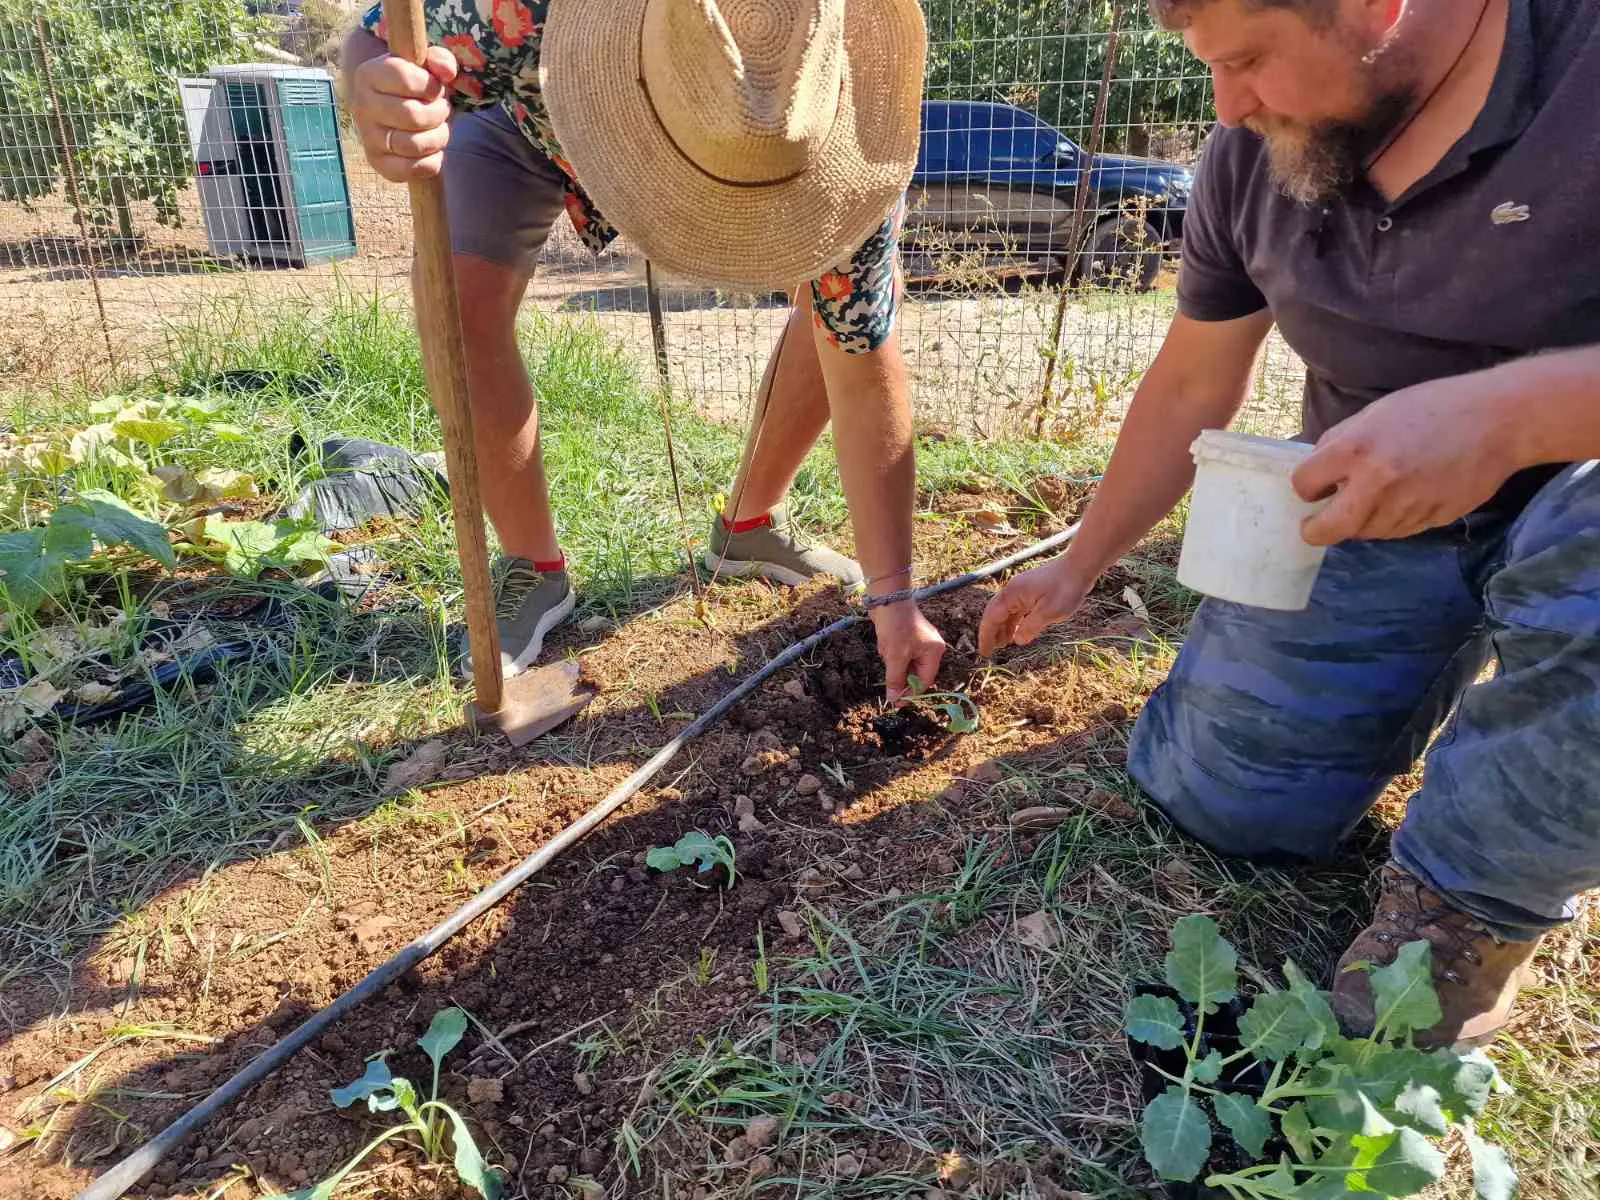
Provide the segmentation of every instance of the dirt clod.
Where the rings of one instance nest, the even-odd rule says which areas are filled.
[[[744,1136],[747,1143],[754,1149],[763,1149],[772,1145],[775,1139],[779,1126],[778,1118],[766,1115],[753,1117],[747,1125]]]
[[[980,764],[967,773],[967,778],[975,783],[983,785],[992,785],[1000,782],[1003,778],[1003,771],[998,763],[991,760]]]
[[[799,914],[791,910],[782,910],[777,915],[778,922],[784,933],[789,937],[798,939],[805,934],[805,925]]]
[[[753,817],[756,811],[754,801],[747,795],[737,795],[734,799],[734,806],[733,813],[736,818]]]
[[[467,1092],[469,1101],[473,1104],[497,1104],[504,1100],[504,1082],[496,1077],[483,1077],[473,1076],[468,1079]]]
[[[587,1097],[594,1094],[595,1086],[592,1076],[586,1073],[580,1072],[573,1075],[573,1084],[575,1089],[580,1096]]]
[[[803,796],[815,795],[823,789],[823,782],[817,775],[807,773],[801,776],[795,785],[795,790],[798,795]]]
[[[405,758],[391,765],[385,775],[382,787],[384,794],[394,794],[404,792],[435,780],[443,770],[447,744],[441,739],[432,739],[419,745]]]
[[[1018,941],[1039,950],[1049,950],[1060,942],[1060,931],[1054,917],[1046,912],[1040,911],[1017,919],[1012,929]]]

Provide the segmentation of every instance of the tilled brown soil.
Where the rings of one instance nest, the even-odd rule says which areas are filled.
[[[692,747],[647,791],[584,843],[173,1153],[133,1194],[148,1196],[206,1195],[232,1178],[226,1196],[268,1195],[316,1181],[335,1169],[376,1131],[369,1118],[333,1111],[326,1090],[362,1073],[363,1059],[391,1047],[394,1071],[426,1082],[426,1063],[413,1044],[438,1008],[460,1004],[497,1039],[474,1027],[447,1066],[441,1089],[483,1133],[488,1152],[527,1196],[564,1196],[583,1178],[617,1181],[614,1133],[639,1103],[657,1062],[714,1030],[751,999],[758,929],[775,960],[798,947],[797,899],[839,901],[915,888],[952,870],[966,830],[992,817],[996,760],[1063,743],[1109,753],[1138,698],[1070,664],[975,676],[975,626],[989,592],[969,588],[926,606],[951,646],[940,686],[969,687],[983,708],[983,732],[958,738],[928,709],[884,710],[880,669],[869,625],[842,633],[775,681]],[[598,630],[564,635],[605,691],[580,721],[522,753],[451,730],[417,747],[390,782],[430,785],[424,801],[322,833],[325,857],[290,849],[184,880],[85,956],[72,978],[15,982],[0,997],[0,1014],[15,1034],[0,1050],[0,1126],[45,1134],[0,1162],[0,1194],[54,1200],[77,1189],[576,817],[757,664],[844,612],[843,598],[823,587],[795,596],[748,584],[718,594],[708,628],[686,600],[634,621],[589,648]],[[731,836],[737,848],[737,886],[647,870],[645,853],[693,828]],[[449,1195],[455,1185],[404,1153],[379,1157],[368,1195]],[[1011,546],[958,524],[926,530],[927,557],[942,565],[991,557]],[[1114,572],[1079,619],[1078,629],[1134,633],[1120,595],[1128,580]]]

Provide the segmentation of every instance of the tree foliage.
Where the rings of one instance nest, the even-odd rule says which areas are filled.
[[[87,217],[101,230],[115,225],[125,237],[133,234],[131,204],[151,200],[161,223],[177,223],[177,194],[192,174],[190,145],[177,83],[180,76],[202,75],[212,66],[260,57],[249,46],[266,28],[239,0],[123,0],[89,4],[64,0],[0,0],[0,200],[30,204],[53,194],[65,182],[67,157],[46,77],[45,49],[66,129],[79,195]],[[36,18],[43,17],[45,36],[42,48]]]
[[[1092,0],[1064,5],[1060,0],[925,0],[930,39],[929,94],[932,98],[1008,102],[1034,112],[1079,141],[1088,141],[1113,21],[1112,0]],[[1142,0],[1123,0],[1122,30],[1108,102],[1104,146],[1110,150],[1145,150],[1151,131],[1176,126],[1202,127],[1211,120],[1211,98],[1206,71],[1187,52],[1179,36],[1157,29]]]

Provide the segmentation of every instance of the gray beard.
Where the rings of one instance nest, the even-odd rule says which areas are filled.
[[[1383,139],[1405,119],[1414,101],[1413,89],[1389,91],[1379,96],[1359,119],[1322,122],[1300,130],[1293,137],[1268,129],[1256,129],[1266,142],[1270,177],[1281,192],[1294,201],[1308,205],[1323,203],[1351,185],[1359,177],[1370,155],[1381,146]]]

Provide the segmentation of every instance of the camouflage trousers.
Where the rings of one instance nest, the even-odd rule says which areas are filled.
[[[1279,613],[1208,600],[1200,608],[1170,677],[1147,704],[1134,732],[1128,765],[1136,780],[1177,825],[1220,851],[1255,857],[1325,858],[1362,818],[1389,781],[1427,751],[1423,780],[1392,843],[1393,858],[1454,904],[1505,937],[1524,941],[1572,916],[1571,897],[1600,885],[1600,461],[1571,466],[1543,487],[1514,521],[1478,515],[1409,540],[1344,543],[1329,551],[1308,611]],[[1493,676],[1476,683],[1492,661]]]

